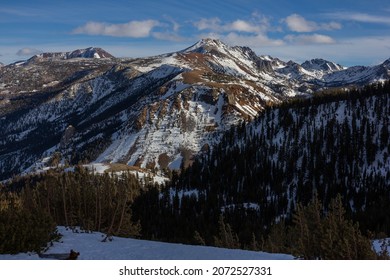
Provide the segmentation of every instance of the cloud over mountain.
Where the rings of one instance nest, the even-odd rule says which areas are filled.
[[[213,18],[203,18],[198,21],[192,24],[200,31],[207,30],[214,32],[235,32],[256,33],[260,33],[264,32],[269,28],[269,24],[268,20],[264,17],[259,20],[252,20],[248,21],[248,20],[237,19],[233,21],[227,22],[223,22],[218,16]]]
[[[326,35],[318,34],[312,34],[308,35],[286,35],[285,40],[291,43],[304,45],[305,44],[332,44],[336,42],[332,37]]]
[[[311,32],[321,30],[334,30],[341,29],[341,24],[337,23],[338,22],[321,23],[317,23],[313,21],[306,20],[305,18],[298,14],[292,14],[284,19],[284,21],[289,29],[290,30],[296,32]]]
[[[27,48],[23,48],[18,51],[17,51],[16,55],[21,56],[31,56],[42,53],[42,51],[34,48],[29,48],[25,47]]]
[[[131,21],[126,23],[118,24],[113,24],[101,22],[97,22],[91,21],[82,26],[76,28],[73,31],[74,34],[99,35],[118,37],[122,37],[141,38],[150,36],[151,32],[153,28],[160,25],[159,21],[148,19],[150,20],[138,21]]]

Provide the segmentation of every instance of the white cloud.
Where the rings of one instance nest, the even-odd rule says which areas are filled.
[[[199,30],[201,31],[204,30],[221,31],[222,30],[221,21],[219,18],[204,18],[196,22],[194,22],[194,26]]]
[[[179,35],[179,31],[181,27],[181,24],[179,23],[171,17],[167,15],[163,15],[163,17],[165,21],[161,22],[159,22],[158,26],[160,27],[160,31],[151,31],[150,34],[153,38],[160,40],[170,41],[175,42],[182,42],[188,39]]]
[[[329,36],[320,34],[313,34],[309,35],[289,35],[285,36],[285,40],[294,44],[304,45],[309,44],[333,44],[337,42],[334,39]]]
[[[342,25],[340,23],[336,22],[331,22],[327,23],[323,23],[320,25],[320,29],[327,30],[337,30],[342,28]]]
[[[215,32],[236,32],[255,33],[259,33],[264,32],[268,29],[269,25],[267,19],[262,18],[260,22],[254,21],[247,21],[239,19],[231,22],[227,22],[223,23],[219,18],[215,17],[216,18],[204,18],[194,23],[194,25],[199,31],[208,30]]]
[[[172,27],[174,32],[178,32],[181,26],[179,23],[169,16],[166,15],[164,16],[165,20],[166,20],[172,24]]]
[[[19,50],[18,50],[16,54],[16,55],[21,56],[31,56],[42,53],[42,52],[43,51],[32,48],[23,48]]]
[[[338,22],[321,23],[317,23],[313,21],[306,20],[305,18],[300,15],[296,14],[293,14],[284,19],[284,21],[290,30],[296,32],[311,32],[321,30],[332,30],[341,29],[341,24],[337,23]]]
[[[242,20],[237,20],[225,26],[226,29],[230,31],[230,30],[235,31],[251,33],[257,33],[261,32],[261,27],[257,25],[254,25],[246,21]]]
[[[311,32],[317,30],[318,26],[315,22],[309,21],[308,21],[301,16],[297,14],[292,14],[285,19],[285,21],[288,27],[291,31],[300,32]]]
[[[339,20],[347,20],[360,22],[369,23],[390,24],[390,17],[374,15],[366,14],[367,13],[349,12],[339,12],[335,13],[332,13],[326,14],[330,17]]]
[[[281,46],[285,44],[283,40],[276,39],[272,39],[267,36],[263,34],[246,35],[233,32],[226,34],[216,33],[212,32],[210,33],[204,33],[197,35],[197,39],[209,38],[214,39],[219,39],[228,44],[232,46],[245,46],[255,48],[266,46],[268,47],[273,46]]]
[[[234,32],[232,32],[222,38],[224,40],[228,43],[234,45],[243,45],[251,47],[273,46],[280,46],[284,45],[284,40],[272,39],[267,36],[263,34],[251,35],[241,35]]]
[[[107,36],[120,37],[126,37],[139,38],[151,36],[150,35],[153,28],[160,25],[160,22],[155,20],[146,20],[144,21],[131,21],[127,23],[119,24],[113,24],[98,22],[89,22],[84,25],[73,30],[73,34],[101,35]]]

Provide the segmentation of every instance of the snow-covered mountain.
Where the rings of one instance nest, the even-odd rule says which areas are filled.
[[[322,71],[327,73],[332,72],[343,70],[343,68],[341,65],[322,59],[316,58],[318,59],[313,59],[309,61],[306,61],[300,65],[305,69],[309,71]]]
[[[40,60],[51,59],[51,60],[55,59],[64,60],[78,58],[114,58],[114,56],[113,56],[104,50],[100,48],[89,47],[89,48],[84,49],[80,49],[69,52],[64,52],[42,53],[34,56],[27,61],[30,62],[35,62]]]
[[[323,85],[330,87],[338,87],[346,85],[363,85],[371,83],[375,81],[381,81],[389,79],[390,75],[390,60],[386,60],[386,61],[379,65],[371,67],[363,66],[356,66],[345,69],[341,71],[330,72],[323,76]]]
[[[187,49],[159,56],[135,59],[122,59],[114,58],[103,50],[92,48],[65,53],[54,53],[35,56],[26,62],[0,67],[0,128],[2,132],[0,139],[0,180],[27,169],[32,170],[44,158],[51,157],[57,152],[65,159],[74,163],[83,160],[105,163],[121,163],[149,169],[177,168],[182,164],[189,164],[194,154],[207,151],[231,125],[253,118],[268,105],[282,102],[296,96],[308,96],[313,92],[327,87],[361,85],[389,78],[390,61],[374,67],[353,67],[345,69],[334,63],[319,59],[308,61],[302,64],[287,62],[268,56],[259,56],[247,47],[231,47],[218,40],[204,39]],[[99,57],[107,59],[90,59]]]

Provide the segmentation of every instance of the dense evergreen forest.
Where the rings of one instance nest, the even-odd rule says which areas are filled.
[[[151,189],[141,194],[133,203],[134,216],[140,220],[144,237],[175,242],[187,242],[220,246],[221,234],[230,236],[230,242],[225,242],[224,246],[231,247],[271,249],[272,245],[268,237],[277,227],[285,233],[287,228],[294,224],[294,214],[299,207],[305,207],[316,198],[320,204],[317,215],[325,219],[330,211],[330,206],[339,195],[342,208],[347,211],[342,216],[359,224],[359,229],[366,237],[368,232],[390,234],[390,174],[389,141],[390,117],[390,84],[386,82],[348,91],[330,91],[322,93],[311,99],[295,101],[265,110],[254,122],[233,127],[213,150],[198,157],[191,167],[174,174],[172,179],[161,192],[157,189]],[[275,251],[293,252],[293,248],[274,248]]]
[[[15,253],[23,251],[41,251],[49,241],[56,238],[55,225],[63,225],[73,228],[77,226],[84,231],[98,231],[105,232],[108,238],[112,235],[128,237],[136,237],[140,235],[140,223],[132,221],[131,205],[135,197],[139,194],[140,186],[138,179],[129,173],[118,175],[106,173],[102,174],[95,174],[83,167],[77,167],[73,170],[69,171],[55,169],[45,173],[25,176],[15,178],[4,186],[0,186],[0,253]]]
[[[164,186],[154,185],[141,186],[137,179],[129,174],[95,174],[80,167],[69,170],[53,170],[40,174],[17,177],[0,187],[0,253],[7,253],[33,250],[40,251],[49,240],[56,238],[55,225],[79,226],[84,230],[96,230],[117,235],[164,241],[290,253],[306,259],[360,259],[387,258],[387,252],[377,255],[371,250],[370,239],[381,235],[390,236],[390,81],[359,89],[326,91],[307,99],[299,99],[264,110],[254,121],[234,126],[223,137],[219,144],[195,158],[193,164],[179,172],[173,171],[171,180]]]

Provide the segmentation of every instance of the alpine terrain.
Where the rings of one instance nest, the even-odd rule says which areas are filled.
[[[299,97],[306,98],[315,92],[334,87],[355,87],[389,79],[390,60],[373,67],[358,66],[347,68],[322,59],[313,59],[300,64],[291,61],[287,62],[268,56],[259,56],[247,47],[231,47],[218,40],[204,39],[187,49],[159,56],[134,59],[115,58],[100,48],[91,48],[63,53],[44,53],[23,61],[0,67],[0,76],[0,179],[4,180],[22,172],[29,172],[41,169],[53,163],[53,158],[63,163],[75,164],[79,162],[116,163],[152,170],[176,169],[190,164],[197,153],[206,152],[219,141],[222,133],[241,121],[250,121],[268,106]]]
[[[373,249],[372,240],[390,236],[390,59],[378,65],[346,67],[319,57],[300,63],[257,54],[248,47],[229,46],[219,40],[204,39],[183,50],[146,58],[116,58],[99,47],[60,53],[44,53],[0,68],[0,254],[11,254],[35,251],[37,259],[45,248],[50,252],[57,249],[46,245],[68,235],[62,227],[62,233],[55,230],[59,226],[86,232],[104,232],[103,241],[109,241],[114,236],[139,238],[158,241],[266,252],[275,254],[258,253],[255,258],[345,259],[389,259],[387,240]],[[127,246],[154,246],[153,243],[132,240]],[[160,251],[175,250],[175,246],[159,245]],[[117,258],[130,257],[124,249]],[[241,257],[252,255],[236,250]]]

